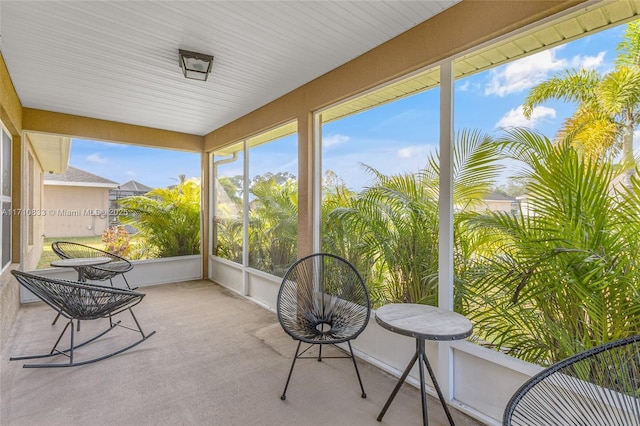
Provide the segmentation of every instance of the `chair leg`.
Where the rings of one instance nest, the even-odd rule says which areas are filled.
[[[136,290],[138,287],[132,287],[134,288],[130,287],[130,286],[126,278],[125,274],[121,274],[121,275],[123,278],[128,289],[132,290]]]
[[[10,357],[10,361],[19,360],[31,359],[44,358],[52,357],[58,355],[62,355],[67,356],[70,360],[70,364],[73,364],[74,338],[74,326],[73,321],[71,318],[65,325],[62,331],[58,337],[49,353],[36,355],[16,356]],[[58,346],[68,329],[70,330],[70,348],[63,350],[59,350]]]
[[[143,342],[156,333],[155,330],[145,335],[132,311],[129,307],[130,312],[136,323],[138,329],[132,328],[121,324],[120,321],[114,322],[109,328],[95,336],[79,344],[75,344],[73,319],[69,321],[55,343],[51,351],[47,354],[23,356],[12,356],[9,361],[53,357],[59,355],[63,355],[69,358],[69,363],[53,364],[24,364],[23,368],[41,368],[64,367],[71,367],[83,365],[100,361],[115,356],[132,348]],[[142,337],[134,342],[116,351],[94,358],[78,362],[74,361],[74,350],[86,345],[98,339],[118,326],[140,333]],[[70,347],[64,350],[56,349],[68,328],[71,332],[70,341]]]
[[[354,365],[358,380],[361,388],[362,394],[361,393],[362,398],[366,398],[366,394],[363,386],[355,358],[350,341],[347,341],[351,355],[352,360]]]
[[[300,348],[302,342],[300,341],[299,341],[291,366],[287,380],[281,398],[281,400],[286,400],[286,393],[292,374],[295,364],[295,363],[298,358],[298,356]]]
[[[54,320],[51,325],[54,326],[61,315],[61,311],[58,311],[58,312]],[[77,324],[77,331],[80,331],[80,322],[78,319]]]
[[[135,290],[139,287],[136,287],[132,288],[129,284],[124,274],[120,274],[124,280],[127,289],[130,290]],[[115,287],[113,283],[112,277],[109,278],[111,287]]]
[[[71,322],[70,333],[70,337],[69,358],[69,365],[73,365],[74,363],[74,343],[75,345],[74,338],[74,328],[72,323]],[[78,319],[77,323],[77,327],[79,331],[79,326],[80,322]]]
[[[138,330],[144,339],[145,338],[147,337],[143,331],[138,321],[131,308],[128,308],[129,311],[135,323],[138,328]]]

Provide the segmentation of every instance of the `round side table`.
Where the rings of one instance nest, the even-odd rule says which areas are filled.
[[[383,417],[414,364],[419,359],[420,382],[422,405],[423,424],[428,425],[426,392],[424,368],[425,365],[449,421],[450,425],[454,426],[454,422],[426,355],[425,348],[425,340],[448,341],[463,339],[471,335],[473,327],[471,321],[462,315],[454,312],[427,305],[415,304],[396,303],[383,306],[376,311],[375,318],[379,325],[393,332],[416,338],[416,350],[413,356],[388,399],[376,420],[381,421]]]

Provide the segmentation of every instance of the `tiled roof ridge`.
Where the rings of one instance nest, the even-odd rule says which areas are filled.
[[[88,183],[93,183],[112,184],[117,185],[118,183],[78,168],[69,165],[65,173],[54,173],[52,174],[48,173],[44,175],[44,180],[47,181],[69,182]]]

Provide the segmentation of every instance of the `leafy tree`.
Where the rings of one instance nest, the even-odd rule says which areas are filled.
[[[327,170],[324,175],[322,193],[322,206],[321,243],[322,251],[332,253],[340,256],[351,262],[359,271],[366,270],[355,266],[361,264],[365,259],[361,249],[362,239],[360,235],[350,228],[350,223],[339,219],[336,214],[332,214],[333,210],[352,207],[357,195],[355,191],[348,189],[344,181],[340,178],[332,170]]]
[[[236,177],[232,178],[230,177],[223,176],[217,178],[218,183],[219,183],[231,201],[238,205],[242,205],[242,177]]]
[[[238,263],[242,263],[243,245],[243,222],[242,218],[216,218],[214,221],[214,228],[213,255],[221,257]]]
[[[498,186],[494,187],[493,191],[503,195],[507,195],[512,197],[516,197],[521,196],[526,194],[526,182],[522,179],[518,179],[512,177],[507,180],[507,182]]]
[[[281,277],[286,270],[296,259],[297,235],[297,184],[295,176],[289,173],[268,173],[254,177],[249,184],[249,266]],[[230,210],[243,211],[242,193],[243,189],[241,176],[219,178],[218,182],[228,198],[228,205],[217,207],[224,210],[214,220],[214,254],[241,264],[242,260],[244,231],[242,215],[232,214]]]
[[[338,255],[348,260],[359,272],[367,284],[373,306],[379,306],[386,300],[383,273],[383,269],[377,266],[374,258],[367,256],[364,248],[366,239],[354,226],[354,222],[342,220],[338,214],[334,214],[334,210],[354,208],[358,193],[348,188],[343,180],[334,171],[326,170],[323,178],[321,224],[321,250]]]
[[[228,177],[222,176],[217,178],[214,184],[216,187],[216,197],[215,216],[213,220],[213,254],[238,263],[242,263],[243,237],[243,221],[242,210],[243,204],[242,193],[243,189],[242,185],[243,181],[242,176]]]
[[[256,184],[266,181],[271,181],[277,185],[281,185],[285,184],[289,182],[294,182],[297,180],[296,176],[288,172],[279,172],[275,174],[268,172],[263,175],[259,175],[254,177],[249,184],[249,188],[252,188]]]
[[[249,265],[260,270],[282,277],[287,268],[296,260],[298,207],[297,186],[296,179],[287,174],[285,179],[282,174],[268,174],[254,179],[250,189],[251,198],[249,217]]]
[[[155,188],[143,196],[131,196],[119,200],[120,211],[119,220],[123,223],[131,225],[138,229],[145,240],[145,244],[149,250],[151,255],[157,257],[165,257],[200,254],[200,185],[198,179],[182,179],[177,185],[169,188]]]

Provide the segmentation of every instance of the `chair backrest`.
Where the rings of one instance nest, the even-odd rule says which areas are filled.
[[[102,286],[45,277],[15,270],[10,271],[16,278],[18,282],[40,299],[69,319],[88,320],[107,317],[116,314],[141,302],[145,294],[130,290],[125,290]]]
[[[531,378],[513,395],[504,412],[503,424],[508,426],[525,425],[537,426],[552,425],[640,425],[640,336],[633,336],[608,343],[577,354],[551,366]]]
[[[353,265],[341,257],[326,253],[318,253],[301,258],[292,265],[284,275],[277,299],[277,310],[279,321],[286,332],[296,339],[319,344],[322,340],[322,334],[311,337],[300,332],[302,328],[315,327],[324,321],[333,322],[341,329],[341,335],[331,337],[331,343],[337,343],[355,338],[363,331],[368,322],[370,314],[370,303],[369,294],[364,281]]]
[[[87,280],[105,280],[129,271],[133,268],[133,264],[126,259],[113,253],[75,242],[61,241],[52,242],[52,249],[60,258],[84,258],[107,257],[112,259],[109,263],[98,266],[84,267],[84,275]]]

